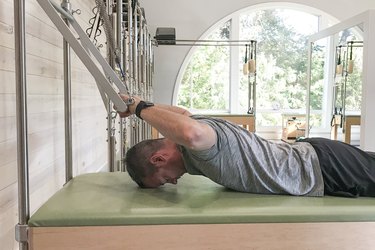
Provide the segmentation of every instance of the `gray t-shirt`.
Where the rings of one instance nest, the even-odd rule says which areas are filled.
[[[254,134],[249,132],[241,127],[224,120],[194,115],[192,118],[205,123],[214,128],[217,134],[217,142],[214,146],[207,150],[199,151],[190,150],[181,146],[181,150],[186,168],[189,174],[206,176],[215,182],[231,189],[244,192],[270,194],[282,194],[316,196],[323,196],[324,192],[324,188],[323,179],[318,158],[314,149],[308,142],[297,142],[293,144],[282,142],[274,142],[268,141]]]

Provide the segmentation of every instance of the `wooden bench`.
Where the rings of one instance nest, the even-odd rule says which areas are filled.
[[[351,140],[351,126],[358,125],[362,124],[361,123],[361,116],[357,115],[347,115],[343,117],[343,126],[344,142],[350,144]],[[332,126],[331,131],[331,139],[336,140],[337,140],[338,127],[340,126],[342,117],[339,115],[335,115],[335,116],[331,125]]]

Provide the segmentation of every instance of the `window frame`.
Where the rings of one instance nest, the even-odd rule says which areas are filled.
[[[252,6],[242,9],[227,16],[217,22],[204,32],[199,39],[204,39],[215,30],[226,22],[231,21],[232,25],[231,24],[230,40],[239,40],[240,22],[240,16],[244,13],[257,11],[267,9],[287,9],[301,11],[318,17],[318,31],[326,28],[338,22],[338,20],[330,15],[320,10],[305,5],[289,3],[265,3]],[[225,113],[234,114],[239,113],[239,105],[237,101],[235,101],[238,96],[239,91],[240,77],[238,73],[240,70],[238,62],[240,56],[238,46],[230,46],[230,53],[229,92],[229,110]],[[323,112],[322,123],[326,125],[324,126],[313,130],[317,132],[327,132],[330,128],[327,122],[331,117],[332,104],[327,100],[331,100],[333,82],[331,79],[327,79],[327,83],[324,84],[322,110],[317,112]],[[192,46],[186,56],[179,70],[177,78],[175,83],[172,100],[173,105],[177,103],[178,91],[181,84],[184,73],[194,53],[197,49],[197,47]],[[261,126],[257,125],[257,132],[263,132],[265,133],[278,131],[279,135],[281,134],[281,130],[282,124],[274,126]],[[334,60],[334,54],[327,50],[327,62],[330,62]],[[257,113],[265,112],[266,113],[272,112],[269,110],[257,108]],[[208,110],[206,111],[198,110],[202,113],[213,113]],[[329,70],[327,65],[325,70]],[[327,46],[329,51],[330,46]]]

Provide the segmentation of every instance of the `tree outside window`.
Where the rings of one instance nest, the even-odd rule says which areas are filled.
[[[235,40],[257,40],[257,95],[256,119],[258,127],[281,126],[281,113],[304,113],[306,108],[308,49],[308,37],[318,31],[319,17],[305,12],[288,9],[269,9],[265,9],[237,14],[237,18],[231,18],[203,39],[222,40],[230,39]],[[230,106],[235,102],[239,108],[238,113],[246,113],[248,109],[248,77],[242,74],[242,69],[245,53],[245,47],[201,47],[195,51],[183,75],[176,104],[186,107],[195,113],[230,113]],[[310,100],[314,110],[323,110],[325,89],[323,85],[325,50],[317,47],[313,56],[318,59],[313,66],[312,77],[317,79],[318,84],[313,85]],[[357,93],[359,88],[349,88],[349,90],[357,94],[350,98],[349,105],[355,109],[361,106]],[[238,97],[230,96],[230,84],[238,89]],[[231,60],[230,53],[237,49],[240,56],[236,61]],[[238,63],[238,72],[230,72],[230,63]],[[231,74],[239,74],[238,82],[231,82]],[[358,77],[352,77],[350,85],[358,85]],[[231,32],[235,24],[240,33],[235,35]],[[321,117],[316,118],[321,122]]]
[[[178,101],[178,105],[182,106],[196,112],[228,112],[229,106],[229,88],[230,50],[228,46],[202,46],[197,49],[191,59],[184,73],[179,91]],[[231,21],[229,21],[217,29],[206,38],[208,40],[229,40]]]

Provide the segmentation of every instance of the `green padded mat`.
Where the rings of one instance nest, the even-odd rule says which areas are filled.
[[[31,218],[29,222],[29,226],[80,226],[113,225],[185,224],[202,223],[248,223],[271,222],[320,222],[343,221],[375,221],[375,198],[367,198],[313,197],[297,197],[280,195],[263,195],[235,192],[222,187],[201,176],[186,175],[180,179],[178,185],[167,184],[158,189],[140,189],[130,179],[126,173],[95,173],[78,176],[73,179],[45,203]]]

